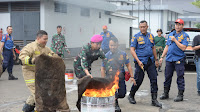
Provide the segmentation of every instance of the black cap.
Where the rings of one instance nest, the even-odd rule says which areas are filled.
[[[158,29],[157,32],[162,32],[162,29]]]

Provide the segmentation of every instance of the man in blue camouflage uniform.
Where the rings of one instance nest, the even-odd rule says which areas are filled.
[[[131,53],[134,58],[135,66],[135,73],[134,77],[136,81],[137,85],[133,85],[132,87],[128,98],[130,103],[132,104],[136,104],[136,102],[134,98],[136,92],[139,88],[143,81],[144,77],[144,71],[147,71],[148,76],[150,80],[151,90],[152,101],[152,105],[158,107],[162,107],[162,103],[161,105],[157,100],[157,93],[158,89],[157,82],[157,74],[156,65],[158,68],[158,61],[157,56],[156,49],[154,45],[154,36],[150,33],[147,32],[148,26],[146,21],[141,21],[139,25],[140,30],[141,31],[132,37],[131,48]]]
[[[127,53],[118,49],[118,39],[114,37],[112,37],[109,42],[109,46],[110,50],[105,56],[106,56],[106,63],[102,62],[101,73],[102,73],[102,77],[107,77],[109,78],[116,74],[115,71],[119,70],[120,71],[119,78],[119,88],[116,92],[115,97],[116,98],[115,103],[115,112],[121,112],[121,110],[118,104],[118,98],[124,98],[126,94],[125,74],[124,64],[125,65],[126,65],[130,74],[131,74],[131,82],[133,82],[135,86],[136,84],[136,83],[134,79],[133,74],[132,68],[130,63],[128,55],[126,54]],[[114,72],[114,74],[110,74],[108,73],[111,72],[113,73],[113,70]]]
[[[184,72],[185,68],[184,66],[185,60],[185,56],[184,51],[188,45],[189,38],[188,34],[183,31],[184,23],[185,22],[181,19],[177,19],[175,22],[175,30],[169,34],[165,49],[164,49],[163,53],[159,62],[162,63],[164,57],[167,53],[166,59],[165,76],[164,88],[164,92],[160,97],[160,99],[164,100],[169,98],[169,92],[171,85],[172,78],[174,70],[176,70],[177,74],[178,96],[173,100],[176,102],[183,101],[183,94],[185,89]]]
[[[12,35],[11,37],[12,31],[12,26],[8,26],[7,29],[7,34],[4,34],[1,41],[2,42],[0,48],[0,52],[1,54],[3,49],[3,59],[4,57],[3,64],[3,72],[7,69],[9,75],[8,80],[18,80],[18,78],[14,77],[12,73],[13,66],[13,62],[15,58],[16,60],[16,57],[13,46],[14,46],[13,39]]]
[[[109,47],[109,41],[111,37],[115,37],[112,32],[111,32],[107,30],[107,26],[104,25],[103,28],[103,33],[102,31],[100,35],[104,38],[103,39],[101,46],[102,49],[105,54],[110,50]]]

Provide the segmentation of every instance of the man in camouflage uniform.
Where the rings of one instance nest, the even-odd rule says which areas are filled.
[[[22,50],[19,57],[21,59],[23,66],[22,64],[22,69],[25,82],[29,90],[30,90],[31,94],[28,99],[27,99],[25,104],[23,108],[23,112],[34,112],[35,104],[35,58],[41,54],[45,54],[51,56],[57,56],[50,48],[46,47],[46,44],[48,40],[48,35],[46,31],[40,30],[37,34],[37,39],[33,42],[25,46]]]
[[[100,57],[101,59],[105,59],[105,55],[103,51],[102,50],[101,48],[100,50],[101,44],[101,43],[103,39],[101,35],[94,35],[91,39],[91,43],[86,44],[88,45],[83,46],[81,51],[78,55],[74,60],[74,70],[77,78],[79,78],[79,79],[87,75],[90,75],[92,78],[91,71],[90,73],[91,69],[91,64]]]
[[[61,34],[62,30],[62,27],[61,26],[57,26],[57,34],[55,34],[52,38],[51,50],[55,53],[59,55],[60,57],[64,57],[64,52],[65,50],[69,53],[67,54],[70,54],[70,52],[68,48],[67,47],[65,40],[65,36]]]

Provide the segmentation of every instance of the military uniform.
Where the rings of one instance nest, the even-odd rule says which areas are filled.
[[[22,66],[23,76],[26,84],[31,93],[31,94],[27,100],[26,99],[26,104],[33,106],[35,105],[35,67],[34,62],[35,58],[41,54],[46,54],[51,56],[53,55],[57,55],[52,51],[51,50],[51,49],[45,46],[46,47],[41,46],[37,41],[37,40],[25,46],[21,51],[19,58],[22,62],[23,65]]]
[[[65,40],[65,36],[61,34],[55,34],[52,38],[51,49],[54,53],[58,54],[60,57],[64,57],[64,53],[65,49],[67,51],[69,51],[67,48],[67,46]]]
[[[74,71],[76,75],[77,78],[81,78],[87,75],[86,74],[84,71],[84,69],[88,69],[89,73],[91,70],[91,64],[100,57],[101,59],[105,59],[105,55],[103,51],[102,50],[102,49],[97,50],[93,50],[91,49],[91,45],[89,42],[87,45],[83,46],[82,50],[81,51],[78,55],[74,60]]]
[[[163,51],[165,47],[165,39],[162,35],[161,37],[156,36],[155,39],[155,45],[157,54],[157,57],[161,58],[159,57],[161,56]]]
[[[109,42],[111,37],[115,37],[112,32],[108,31],[106,32],[101,32],[101,34],[100,34],[103,38],[103,40],[101,46],[101,47],[105,54],[110,50],[109,47]]]

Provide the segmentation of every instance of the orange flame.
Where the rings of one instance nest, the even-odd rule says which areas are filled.
[[[114,85],[110,88],[106,87],[108,88],[98,89],[86,89],[86,90],[82,95],[82,96],[95,97],[105,97],[114,96],[116,91],[117,88],[118,90],[119,86],[118,85],[119,81],[119,77],[118,76],[120,72],[118,71],[115,76],[114,81],[110,84],[112,84]]]

